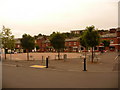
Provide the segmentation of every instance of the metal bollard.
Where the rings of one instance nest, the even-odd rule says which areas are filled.
[[[48,56],[46,59],[46,68],[48,68]]]
[[[82,71],[87,71],[86,68],[86,58],[84,58],[84,70]]]

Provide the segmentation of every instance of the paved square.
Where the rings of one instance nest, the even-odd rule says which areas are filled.
[[[98,62],[92,63],[87,59],[87,70],[85,73],[83,70],[83,58],[81,58],[77,56],[77,58],[69,58],[66,60],[60,60],[50,59],[49,62],[49,67],[47,68],[32,68],[29,66],[36,65],[45,65],[45,61],[39,60],[33,60],[29,61],[23,60],[4,60],[3,63],[3,84],[3,88],[117,88],[118,86],[118,74],[117,63],[115,59],[118,54],[119,53],[113,52],[108,52],[97,56],[100,58]],[[38,55],[42,55],[41,56],[45,53],[42,53]],[[73,54],[74,57],[77,54]]]

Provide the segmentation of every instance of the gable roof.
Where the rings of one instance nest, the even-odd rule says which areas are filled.
[[[110,34],[101,35],[101,38],[106,38],[117,37],[117,34],[115,33],[108,33]]]
[[[79,37],[74,37],[76,38],[66,39],[65,40],[66,42],[71,41],[79,41]]]

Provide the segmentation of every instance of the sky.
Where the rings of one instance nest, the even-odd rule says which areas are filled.
[[[120,0],[0,0],[0,27],[1,31],[2,29],[3,24],[5,27],[10,28],[13,34],[16,38],[20,38],[25,33],[32,35],[32,36],[37,35],[40,33],[42,34],[49,35],[53,32],[69,32],[72,30],[81,29],[85,29],[87,25],[88,26],[94,25],[97,29],[104,29],[117,28],[118,26],[118,1]]]

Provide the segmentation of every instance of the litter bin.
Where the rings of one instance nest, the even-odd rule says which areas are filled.
[[[67,58],[67,54],[64,54],[64,60],[68,59]]]

